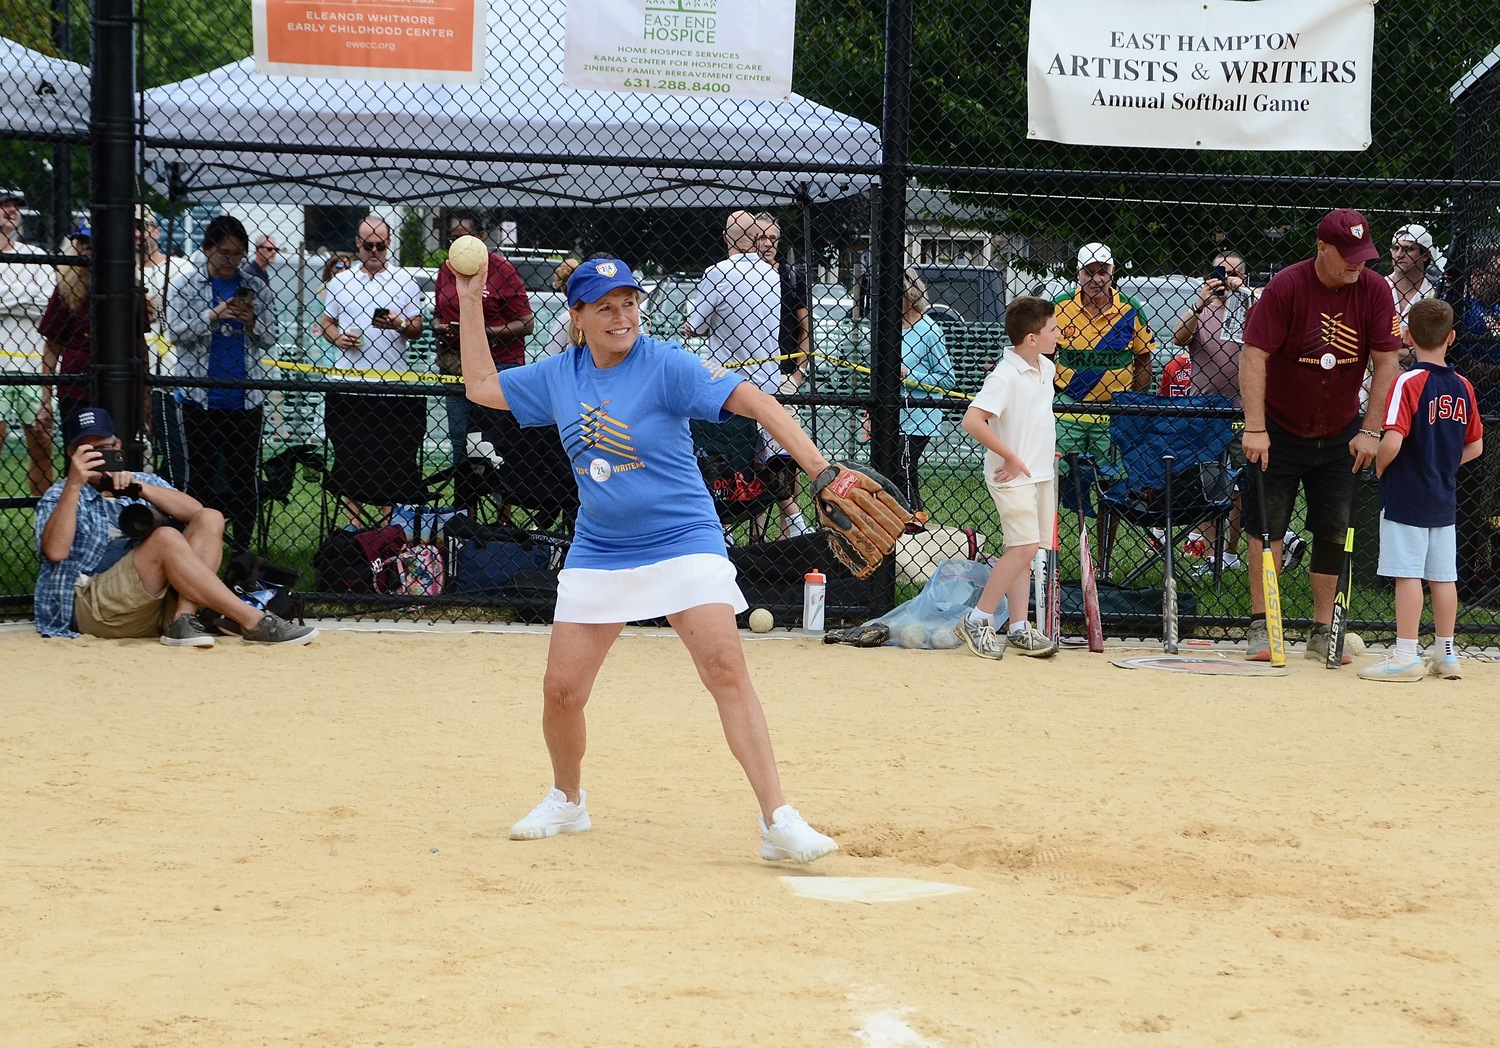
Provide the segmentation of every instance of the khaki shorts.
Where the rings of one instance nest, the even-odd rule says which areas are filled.
[[[80,633],[107,639],[157,637],[170,624],[177,597],[169,587],[157,596],[147,593],[134,566],[134,549],[103,573],[87,577],[74,588],[75,616]]]
[[[1056,511],[1055,500],[1055,480],[1050,478],[1040,482],[1007,487],[989,486],[989,491],[1000,518],[1004,547],[1009,548],[1034,544],[1050,549]]]

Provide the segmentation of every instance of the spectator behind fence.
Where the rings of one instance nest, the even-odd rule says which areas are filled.
[[[1210,275],[1200,288],[1195,303],[1178,320],[1173,333],[1173,343],[1188,349],[1191,393],[1224,396],[1240,406],[1239,365],[1245,323],[1250,309],[1261,291],[1248,283],[1248,271],[1242,253],[1225,249],[1210,259]],[[1236,492],[1221,568],[1239,568],[1238,552],[1240,536],[1240,495]],[[1200,525],[1200,534],[1189,539],[1189,555],[1210,555],[1217,539],[1217,524],[1207,520]]]
[[[573,345],[581,344],[582,333],[576,330],[572,324],[570,311],[564,308],[556,316],[546,342],[538,356],[539,358],[554,355]],[[580,259],[570,256],[558,264],[549,283],[555,290],[566,294],[569,280],[574,272],[581,263]]]
[[[1414,359],[1413,346],[1408,337],[1408,315],[1413,304],[1420,300],[1437,296],[1437,289],[1429,277],[1430,269],[1440,274],[1447,261],[1436,248],[1430,232],[1420,224],[1409,224],[1398,229],[1392,238],[1389,250],[1393,270],[1386,279],[1391,291],[1394,307],[1401,323],[1403,345],[1402,364],[1410,364]]]
[[[1249,285],[1244,258],[1238,251],[1225,251],[1214,255],[1210,263],[1210,274],[1199,290],[1195,303],[1179,317],[1173,332],[1173,344],[1187,349],[1191,364],[1191,393],[1224,396],[1239,402],[1238,374],[1244,327],[1250,306],[1254,303],[1259,291]]]
[[[943,412],[940,408],[909,406],[920,402],[943,399],[956,384],[956,377],[946,345],[943,329],[927,315],[929,307],[926,285],[914,268],[907,268],[904,273],[904,289],[902,303],[902,397],[904,405],[900,417],[901,444],[898,468],[891,479],[902,492],[913,512],[925,513],[925,505],[921,496],[918,469],[921,457],[931,440],[940,435]]]
[[[783,407],[731,370],[709,366],[677,345],[640,334],[640,287],[623,260],[591,259],[580,266],[569,282],[570,309],[587,345],[522,368],[496,373],[483,340],[481,308],[485,273],[458,277],[466,393],[477,402],[512,411],[523,426],[554,426],[572,461],[580,500],[572,544],[558,580],[555,620],[543,684],[543,732],[551,760],[553,785],[542,802],[510,829],[512,840],[541,839],[592,828],[581,778],[586,739],[585,708],[600,667],[626,622],[665,617],[689,651],[718,707],[725,736],[753,789],[761,814],[761,858],[807,862],[838,849],[834,840],[813,830],[785,800],[764,713],[748,673],[733,615],[747,607],[726,554],[724,534],[696,462],[688,424],[691,419],[722,423],[735,413],[755,420],[775,434],[812,476],[826,470],[829,463]],[[669,831],[673,848],[680,850],[682,834]]]
[[[36,327],[47,305],[54,278],[48,266],[26,262],[0,265],[0,374],[36,376],[42,373],[43,340]],[[53,429],[50,413],[51,392],[40,385],[0,386],[0,446],[4,443],[11,424],[21,428],[27,455],[27,476],[30,495],[38,497],[52,484],[55,475]],[[0,253],[19,255],[42,254],[38,248],[20,241],[19,232],[24,197],[20,190],[0,187]],[[44,399],[49,406],[48,414],[43,412]]]
[[[729,214],[722,234],[728,257],[708,269],[698,286],[683,327],[682,336],[708,335],[708,358],[711,363],[737,371],[761,391],[774,394],[780,390],[781,372],[775,357],[779,354],[781,315],[781,282],[777,271],[758,253],[757,240],[762,230],[755,216],[742,210]],[[762,429],[756,462],[765,465],[786,452]],[[783,533],[788,536],[805,535],[807,528],[800,512],[794,512],[783,521]]]
[[[198,608],[206,606],[237,625],[244,639],[255,642],[304,644],[317,636],[316,629],[295,625],[241,601],[216,576],[223,550],[223,516],[152,474],[106,469],[105,450],[118,454],[121,443],[107,411],[88,407],[64,420],[63,433],[67,465],[65,478],[51,486],[36,506],[35,535],[39,569],[34,596],[36,629],[45,637],[73,637],[81,633],[106,639],[156,637],[169,646],[212,647],[215,639],[197,618]],[[180,528],[163,523],[137,539],[122,531],[122,515],[133,506],[171,518]]]
[[[173,281],[170,294],[168,333],[176,347],[177,376],[233,382],[268,378],[262,359],[277,343],[277,326],[272,295],[266,283],[243,266],[248,240],[244,225],[234,216],[218,215],[207,225],[202,242],[206,265]],[[205,505],[222,511],[228,521],[230,544],[236,553],[249,551],[259,507],[258,488],[264,396],[262,389],[185,387],[177,391],[187,455],[187,493]]]
[[[1048,357],[1058,337],[1054,305],[1041,297],[1019,296],[1007,307],[1005,325],[1010,344],[987,378],[962,419],[963,430],[985,449],[982,477],[996,508],[1004,536],[1004,553],[991,569],[976,604],[955,627],[955,632],[972,653],[983,658],[1001,660],[1008,645],[1027,657],[1051,657],[1058,649],[1027,619],[1032,560],[1042,543],[1048,541],[1055,526],[1056,442],[1057,421],[1053,413],[1053,363]],[[1010,629],[997,631],[994,618],[1001,597],[1006,596]]]
[[[92,270],[87,266],[57,266],[56,285],[37,327],[44,340],[42,371],[47,374],[68,375],[89,375],[91,363],[91,316],[90,295]],[[64,419],[92,402],[89,383],[57,387],[56,419]],[[70,235],[63,253],[92,259],[92,231],[86,221],[79,224]],[[42,412],[49,432],[54,423],[49,386],[43,392]]]
[[[783,394],[795,393],[803,382],[810,352],[810,321],[806,292],[791,266],[783,265],[779,259],[780,225],[769,213],[757,214],[756,251],[767,264],[777,271],[780,290],[777,355],[780,378],[777,391]],[[784,496],[777,501],[782,534],[787,537],[804,534],[808,531],[799,510],[800,473],[790,456],[783,453],[768,458],[767,466],[780,475],[774,485],[776,491]]]
[[[278,239],[273,233],[257,232],[250,237],[251,253],[244,263],[243,268],[250,274],[269,284],[271,279],[271,269],[279,261],[282,249]]]
[[[1396,646],[1387,657],[1358,671],[1361,679],[1397,681],[1419,680],[1429,674],[1457,681],[1463,675],[1454,637],[1457,611],[1457,495],[1459,466],[1478,457],[1483,452],[1483,429],[1478,402],[1471,384],[1446,363],[1446,349],[1454,340],[1454,313],[1450,305],[1434,298],[1413,303],[1402,326],[1417,359],[1414,367],[1393,382],[1384,414],[1382,436],[1376,459],[1381,503],[1378,574],[1395,579]],[[1435,643],[1424,663],[1418,641],[1425,579],[1432,598]]]
[[[1299,484],[1305,494],[1312,552],[1309,569],[1315,624],[1304,654],[1310,659],[1324,659],[1346,530],[1359,471],[1373,462],[1379,446],[1381,410],[1396,372],[1401,330],[1387,283],[1365,265],[1379,256],[1368,220],[1354,209],[1330,211],[1318,224],[1315,257],[1286,267],[1270,281],[1248,318],[1239,370],[1245,424],[1242,444],[1249,468],[1264,471],[1264,507],[1253,482],[1244,489],[1245,529],[1248,533],[1252,615],[1246,657],[1257,662],[1270,659],[1263,586],[1260,574],[1262,517],[1268,534],[1282,535],[1291,519]],[[1360,414],[1360,386],[1367,364],[1374,363],[1371,403],[1362,421]],[[1273,541],[1274,562],[1281,563],[1281,542]]]
[[[1500,251],[1490,244],[1471,249],[1470,262],[1458,283],[1462,296],[1457,303],[1458,336],[1449,356],[1473,385],[1482,407],[1493,415],[1500,400]],[[1500,559],[1495,549],[1500,533],[1495,523],[1500,520],[1500,456],[1494,450],[1463,470],[1459,493],[1459,535],[1460,591],[1465,600],[1487,599],[1500,591]]]
[[[1141,303],[1113,288],[1114,260],[1110,247],[1096,241],[1081,248],[1077,257],[1078,288],[1058,296],[1056,318],[1060,333],[1057,346],[1055,379],[1059,404],[1107,403],[1116,391],[1149,389],[1154,338]],[[1109,419],[1065,414],[1058,416],[1057,445],[1059,452],[1089,454],[1101,459],[1109,457]]]
[[[525,363],[525,340],[534,330],[533,311],[522,280],[515,266],[494,250],[489,251],[488,278],[483,300],[486,337],[497,369],[502,370]],[[445,266],[437,271],[433,329],[439,340],[438,367],[443,374],[462,375],[458,336],[459,305],[452,270]],[[467,454],[467,434],[493,428],[487,419],[490,409],[472,404],[462,395],[444,397],[454,463],[462,461]],[[466,235],[485,240],[486,231],[477,213],[470,210],[451,211],[448,220],[448,243]]]
[[[426,397],[420,396],[331,392],[325,396],[325,429],[334,454],[329,487],[343,497],[350,524],[357,528],[388,521],[394,502],[416,500],[421,494],[420,452],[426,424]],[[359,265],[333,275],[325,291],[324,312],[318,321],[321,335],[338,350],[336,366],[354,372],[345,382],[379,381],[381,376],[363,372],[400,372],[408,370],[407,349],[422,331],[421,298],[416,282],[400,268],[388,265],[391,236],[389,222],[374,214],[361,221],[355,239]],[[366,520],[361,506],[378,505],[377,521]]]

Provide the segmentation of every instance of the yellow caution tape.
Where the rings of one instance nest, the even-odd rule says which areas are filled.
[[[322,366],[292,361],[280,361],[269,358],[262,358],[263,365],[280,369],[328,377],[353,378],[390,382],[435,383],[458,384],[464,382],[461,376],[403,370],[357,369]]]

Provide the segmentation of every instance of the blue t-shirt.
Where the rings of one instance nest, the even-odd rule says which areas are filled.
[[[905,370],[904,379],[926,386],[953,389],[956,383],[942,328],[927,316],[923,316],[902,335],[902,365]],[[905,434],[934,437],[939,435],[943,411],[935,408],[902,408],[899,431]],[[905,403],[941,398],[946,394],[903,384],[901,391]]]
[[[241,321],[225,317],[214,322],[211,336],[208,371],[209,378],[244,379],[247,371],[244,326]],[[209,409],[243,409],[245,405],[245,390],[213,388],[208,391],[206,404]],[[210,277],[215,306],[230,300],[243,283],[240,274],[228,278]]]
[[[574,347],[536,363],[500,373],[501,388],[520,426],[556,425],[579,489],[580,507],[566,567],[602,569],[633,568],[684,555],[706,553],[727,556],[722,527],[696,461],[689,425],[690,418],[722,423],[732,415],[722,407],[742,376],[707,363],[676,345],[640,335],[620,365],[600,370],[587,349]]]

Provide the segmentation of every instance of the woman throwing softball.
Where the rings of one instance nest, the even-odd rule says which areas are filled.
[[[721,423],[734,413],[754,419],[813,476],[829,464],[779,402],[733,373],[710,366],[676,344],[642,336],[639,323],[640,288],[624,261],[593,258],[577,267],[567,285],[571,321],[582,339],[556,356],[498,374],[488,352],[481,311],[486,265],[471,276],[455,274],[460,306],[460,343],[467,399],[484,406],[510,410],[522,426],[555,425],[574,469],[580,500],[573,543],[559,577],[556,609],[543,685],[543,731],[553,768],[554,786],[539,805],[510,829],[511,839],[525,840],[586,831],[592,826],[580,784],[586,737],[584,712],[597,671],[627,621],[666,617],[687,648],[702,680],[715,699],[728,745],[744,770],[761,808],[761,858],[809,862],[837,849],[837,842],[811,828],[783,796],[767,725],[745,663],[734,616],[747,607],[726,552],[722,529],[695,459],[688,423],[693,417]]]

